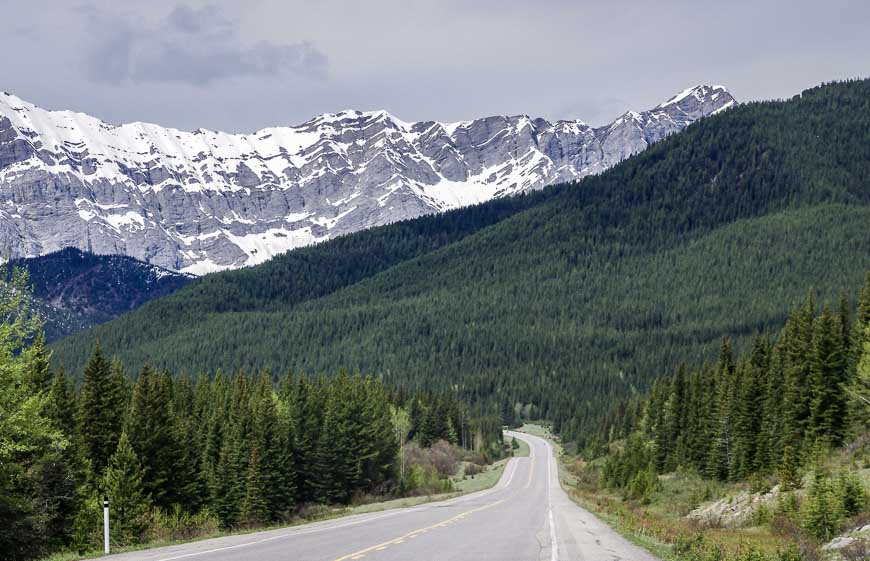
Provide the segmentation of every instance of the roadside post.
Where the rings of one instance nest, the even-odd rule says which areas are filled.
[[[109,555],[110,551],[110,540],[109,517],[109,503],[108,496],[104,494],[103,508],[104,506],[104,553]]]

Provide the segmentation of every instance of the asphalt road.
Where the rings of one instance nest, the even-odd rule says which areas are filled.
[[[651,554],[631,544],[598,519],[572,502],[558,484],[555,460],[550,443],[541,438],[518,433],[507,433],[530,444],[530,456],[510,460],[499,483],[491,489],[445,501],[430,503],[414,507],[353,516],[296,527],[214,539],[111,556],[106,559],[132,561],[170,561],[174,560],[209,561],[350,561],[489,561],[658,561]]]

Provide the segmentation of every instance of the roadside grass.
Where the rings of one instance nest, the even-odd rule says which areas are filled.
[[[519,447],[515,450],[513,456],[516,457],[528,457],[530,454],[530,448],[528,444],[523,440],[517,439],[516,441]]]
[[[461,474],[453,478],[454,489],[459,492],[454,495],[459,495],[471,493],[487,489],[493,487],[499,480],[510,458],[506,458],[496,462],[489,466],[486,466],[485,471],[473,476],[468,476]]]
[[[548,438],[552,440],[553,436],[549,429],[550,425],[542,420],[538,422],[532,422],[526,423],[520,428],[517,431],[544,438]]]
[[[760,521],[749,520],[743,526],[725,527],[713,522],[703,523],[685,517],[695,508],[719,500],[730,501],[751,492],[751,482],[728,483],[706,479],[695,473],[683,470],[659,476],[657,489],[653,490],[644,501],[624,500],[620,492],[600,487],[596,468],[601,461],[588,463],[575,456],[563,454],[558,439],[551,439],[557,450],[560,479],[564,490],[575,503],[598,516],[631,542],[643,547],[664,561],[683,561],[687,559],[761,559],[794,558],[788,555],[781,558],[782,552],[797,545],[807,560],[843,561],[844,557],[817,549],[821,546],[802,534],[799,527],[770,522],[771,518]],[[825,457],[822,468],[833,475],[844,470],[859,476],[870,490],[870,447],[865,444],[863,448],[840,451]],[[866,513],[844,523],[843,532],[850,534],[849,527],[865,525],[870,518]],[[806,493],[812,479],[811,468],[806,468],[803,489],[796,491],[798,498]],[[544,430],[538,426],[524,426],[522,431],[540,435]],[[772,510],[766,516],[776,516]]]
[[[712,491],[717,499],[740,493],[739,488],[705,480],[695,475],[682,474],[677,476],[662,478],[660,489],[651,494],[648,504],[640,504],[634,501],[624,501],[618,494],[611,491],[597,488],[597,484],[583,481],[567,490],[569,496],[579,505],[600,517],[630,541],[647,549],[663,560],[685,559],[676,554],[674,544],[686,539],[701,535],[709,543],[718,543],[722,548],[726,559],[752,548],[772,556],[789,545],[789,540],[776,534],[766,525],[731,528],[705,526],[684,517],[687,513],[700,504],[699,498]]]
[[[681,537],[703,534],[705,540],[721,543],[726,551],[745,550],[747,546],[754,546],[767,553],[773,553],[785,546],[785,540],[765,527],[752,527],[736,529],[702,528],[686,519],[685,515],[701,503],[702,499],[714,500],[739,491],[736,487],[713,481],[708,481],[690,473],[681,473],[661,478],[661,487],[651,494],[649,504],[643,505],[623,500],[617,493],[599,488],[598,481],[592,479],[587,463],[576,457],[564,454],[559,441],[550,434],[546,427],[536,423],[529,423],[518,431],[550,439],[558,458],[559,478],[563,488],[574,503],[593,513],[632,543],[644,548],[664,561],[678,560],[673,546]]]
[[[472,477],[464,475],[465,461],[461,464],[459,472],[451,478],[454,491],[449,493],[416,496],[380,501],[369,502],[345,507],[313,507],[306,516],[294,519],[287,523],[247,529],[237,529],[215,532],[193,538],[180,540],[162,540],[122,547],[112,547],[112,554],[116,554],[177,545],[230,536],[235,536],[282,529],[287,529],[302,525],[326,521],[352,515],[372,513],[400,508],[408,508],[428,503],[447,500],[493,487],[500,479],[510,458],[505,458],[485,467],[484,471]],[[74,561],[104,557],[103,551],[94,551],[83,554],[72,552],[64,552],[45,557],[40,561]]]

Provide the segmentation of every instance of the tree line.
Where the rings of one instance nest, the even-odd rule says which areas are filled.
[[[867,438],[870,427],[870,274],[857,299],[856,312],[844,295],[837,307],[819,306],[811,293],[805,303],[792,311],[776,341],[768,334],[758,335],[747,352],[737,357],[729,339],[723,341],[717,363],[694,370],[681,365],[672,376],[655,381],[647,397],[623,401],[601,420],[593,436],[585,442],[585,454],[589,459],[606,455],[602,476],[608,485],[629,490],[628,495],[639,495],[659,474],[685,467],[711,478],[726,481],[744,480],[756,475],[777,475],[784,490],[800,486],[801,467],[814,463],[825,451],[841,447],[853,437]]]
[[[102,497],[109,497],[113,543],[128,544],[148,539],[163,526],[186,527],[187,532],[257,526],[288,521],[309,504],[347,504],[360,495],[396,496],[415,492],[416,478],[400,473],[399,446],[410,440],[424,447],[442,441],[492,457],[501,453],[501,428],[497,417],[474,416],[452,395],[410,394],[392,389],[374,378],[340,372],[331,377],[273,376],[267,371],[195,378],[142,367],[131,382],[123,366],[95,348],[76,385],[63,369],[53,370],[37,317],[30,312],[26,275],[16,271],[12,282],[0,284],[0,405],[0,551],[5,559],[25,559],[65,549],[88,551],[102,544]]]
[[[387,382],[415,391],[457,391],[465,401],[501,407],[504,402],[533,418],[549,418],[568,442],[581,442],[612,402],[648,390],[663,368],[714,360],[723,334],[731,337],[736,352],[748,348],[755,333],[780,327],[809,284],[829,293],[858,286],[866,269],[870,196],[865,180],[870,175],[870,80],[824,85],[782,102],[749,103],[701,121],[602,174],[517,199],[504,199],[448,213],[390,225],[294,251],[251,269],[208,276],[112,322],[55,343],[55,358],[79,373],[97,340],[132,368],[150,360],[156,368],[194,372],[228,369],[334,372],[341,366],[382,375]]]

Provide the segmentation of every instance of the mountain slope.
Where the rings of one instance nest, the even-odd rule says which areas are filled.
[[[390,246],[417,248],[380,267],[371,266],[377,256],[342,252],[362,235],[350,236],[283,256],[263,267],[211,276],[108,324],[56,344],[56,356],[69,367],[79,368],[95,340],[133,366],[145,361],[191,371],[263,366],[323,371],[341,366],[376,373],[408,386],[457,389],[467,397],[533,403],[538,413],[575,427],[607,405],[607,398],[624,395],[681,361],[704,361],[723,335],[732,334],[739,342],[759,329],[780,324],[785,314],[811,284],[830,294],[857,287],[869,266],[870,82],[860,81],[814,88],[789,101],[748,104],[696,124],[601,175],[516,200],[517,207],[493,219],[493,203],[385,227],[361,234]],[[345,276],[325,290],[316,291],[330,258],[340,263],[358,262],[367,273]],[[448,223],[472,223],[477,215],[491,218],[440,244],[431,243],[435,232]],[[223,294],[243,295],[244,306],[220,309]]]
[[[148,301],[171,293],[193,280],[190,276],[177,273],[124,256],[103,256],[86,253],[74,248],[69,248],[40,257],[13,260],[8,266],[27,268],[40,313],[46,322],[46,336],[49,341],[109,320],[134,309]]]
[[[285,251],[363,229],[531,190],[600,172],[700,118],[730,108],[736,102],[722,86],[697,86],[644,113],[628,112],[608,126],[594,128],[580,121],[549,121],[523,116],[498,116],[457,123],[404,122],[383,111],[363,113],[352,111],[323,115],[296,127],[277,127],[239,135],[203,130],[185,132],[142,123],[113,126],[87,115],[65,111],[46,111],[7,93],[0,96],[0,245],[8,256],[33,256],[71,246],[99,253],[124,254],[171,269],[198,273],[257,264]]]

